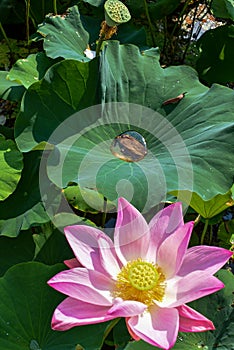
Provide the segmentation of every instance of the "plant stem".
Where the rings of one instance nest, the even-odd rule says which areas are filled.
[[[1,21],[0,23],[0,31],[2,34],[5,40],[10,52],[10,61],[12,65],[14,61],[14,53],[12,49],[11,44],[3,27]]]
[[[100,349],[102,349],[103,345],[105,341],[105,340],[111,331],[114,327],[120,320],[122,318],[117,318],[113,320],[108,324],[108,325],[104,333],[103,338],[102,345],[101,343]]]
[[[195,9],[192,21],[192,25],[190,31],[189,37],[188,40],[188,44],[187,44],[185,49],[183,53],[182,62],[182,64],[184,64],[185,58],[191,42],[193,32],[195,24],[195,22],[197,15],[198,8],[199,4],[197,4]]]
[[[0,31],[1,31],[4,38],[11,53],[12,53],[12,50],[10,42],[4,29],[0,21]]]
[[[102,220],[102,227],[104,228],[106,220],[106,218],[107,212],[106,214],[107,208],[107,199],[108,198],[104,197],[103,211]]]
[[[154,33],[154,28],[152,23],[151,20],[148,8],[148,4],[147,4],[146,0],[144,0],[145,9],[146,15],[149,25],[152,41],[154,47],[158,46],[156,45],[156,41]]]
[[[207,219],[206,218],[205,223],[201,237],[200,242],[201,246],[202,245],[204,244],[204,240],[207,230],[209,223],[209,219]]]
[[[30,8],[30,0],[27,0],[26,3],[26,36],[27,44],[29,47],[29,24]]]
[[[176,29],[180,24],[181,27],[181,22],[179,25],[179,21],[184,14],[191,0],[187,0],[184,5],[182,9],[178,18],[178,22],[176,22],[173,29],[171,33],[171,38],[173,39],[174,34]]]
[[[164,34],[163,45],[162,52],[165,56],[166,58],[167,56],[166,52],[167,36],[168,29],[167,26],[167,18],[165,15],[164,20],[164,25],[163,30],[164,28]]]
[[[210,225],[210,229],[209,238],[209,245],[213,244],[212,243],[213,235],[212,225]]]
[[[102,45],[102,44],[104,40],[104,36],[103,38],[101,37],[100,37],[97,44],[96,49],[96,56],[99,56]]]
[[[57,15],[58,14],[57,11],[57,0],[53,0],[53,4],[54,14]]]

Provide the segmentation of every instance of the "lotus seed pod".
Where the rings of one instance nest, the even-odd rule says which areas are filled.
[[[129,21],[132,18],[128,9],[121,1],[117,0],[107,0],[104,5],[105,13],[105,18],[107,25],[111,27],[116,26]]]

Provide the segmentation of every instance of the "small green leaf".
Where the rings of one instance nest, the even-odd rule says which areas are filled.
[[[44,77],[45,73],[49,67],[53,64],[57,62],[49,58],[42,52],[38,53],[29,55],[26,59],[21,59],[17,61],[11,69],[7,77],[10,80],[18,83],[22,85],[27,89],[31,85]]]
[[[39,168],[41,156],[41,153],[37,151],[32,152],[24,155],[24,166],[21,178],[14,192],[6,199],[0,202],[0,234],[6,236],[15,237],[19,234],[20,230],[26,230],[32,226],[41,224],[49,221],[49,218],[41,201],[41,195],[39,187]],[[53,199],[61,192],[53,191]]]
[[[115,204],[109,201],[108,199],[106,203],[105,204],[104,196],[99,193],[95,190],[87,188],[80,188],[80,187],[76,185],[77,186],[68,186],[68,187],[64,189],[64,194],[69,204],[73,206],[75,208],[84,212],[95,213],[103,212],[103,210],[107,211],[108,212],[114,209],[115,209]]]
[[[89,35],[83,27],[77,6],[72,6],[74,7],[69,8],[66,14],[62,15],[47,15],[43,23],[39,27],[38,31],[44,38],[44,49],[48,57],[55,58],[61,57],[69,59],[76,59],[82,62],[86,62],[91,60],[85,56],[84,51],[88,47],[89,39]]]
[[[7,99],[13,101],[20,101],[25,91],[25,88],[20,84],[16,82],[13,82],[7,79],[8,73],[10,72],[4,71],[0,71],[0,98],[5,99]]]
[[[177,198],[193,208],[196,212],[206,219],[210,219],[219,214],[229,207],[233,205],[234,205],[234,200],[233,202],[231,190],[227,192],[227,193],[222,195],[220,194],[217,195],[211,199],[207,201],[203,199],[196,193],[191,193],[188,191],[172,191],[171,193],[176,196],[177,196]]]
[[[21,152],[17,148],[15,144],[12,140],[7,140],[2,136],[0,134],[0,201],[5,199],[15,190],[18,183],[20,179],[23,166],[23,156]]]
[[[43,80],[30,86],[24,97],[21,106],[21,111],[16,121],[15,127],[16,141],[20,149],[27,152],[38,145],[38,143],[46,141],[54,130],[69,116],[75,113],[76,111],[97,103],[97,98],[96,94],[98,74],[98,62],[96,58],[91,61],[84,64],[78,61],[67,59],[52,66],[47,72]],[[63,129],[62,137],[75,127],[70,125],[68,130]],[[33,119],[29,122],[28,117]]]
[[[91,221],[85,218],[81,217],[69,212],[60,212],[54,216],[53,221],[54,226],[58,228],[62,233],[65,227],[67,226],[80,224],[95,227],[97,226]]]

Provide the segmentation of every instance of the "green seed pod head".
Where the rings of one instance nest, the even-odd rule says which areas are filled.
[[[107,25],[111,27],[114,26],[127,22],[132,18],[128,9],[121,1],[117,0],[107,0],[104,5],[105,13],[105,18]]]

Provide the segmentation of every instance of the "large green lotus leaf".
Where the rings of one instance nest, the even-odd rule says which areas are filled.
[[[89,41],[89,36],[88,32],[84,29],[82,24],[77,6],[72,6],[74,7],[69,8],[67,13],[64,15],[47,15],[43,23],[39,27],[38,31],[44,38],[44,49],[48,57],[55,58],[62,57],[68,59],[76,59],[82,62],[90,61],[85,55],[84,52],[88,45]]]
[[[230,189],[233,179],[233,159],[234,141],[232,135],[234,128],[233,116],[234,108],[234,92],[230,89],[214,84],[209,90],[199,82],[195,72],[192,68],[184,66],[172,67],[162,69],[153,56],[147,56],[151,50],[141,56],[136,47],[128,45],[119,45],[113,41],[107,45],[101,61],[102,68],[101,76],[103,91],[103,102],[123,101],[135,103],[149,107],[161,113],[156,118],[155,122],[146,119],[144,124],[139,115],[132,117],[128,117],[129,121],[136,120],[136,125],[145,125],[144,136],[149,149],[155,154],[160,162],[167,180],[168,191],[171,191],[172,187],[176,187],[174,183],[176,164],[178,168],[188,169],[188,160],[182,152],[182,143],[174,140],[172,131],[176,131],[183,140],[185,147],[189,154],[193,169],[193,190],[205,200],[209,200],[219,193],[224,194]],[[184,92],[188,93],[176,104],[169,104],[162,106],[163,101],[177,96]],[[172,146],[170,152],[174,161],[173,165],[168,157],[168,150],[162,148],[162,144],[167,147]],[[160,119],[161,114],[166,117]],[[177,188],[182,190],[182,186]]]
[[[16,82],[13,82],[7,79],[8,73],[7,71],[0,71],[0,98],[5,99],[7,99],[13,101],[20,101],[22,98],[25,88],[20,84]]]
[[[35,246],[32,235],[32,233],[29,229],[28,231],[22,231],[17,238],[13,238],[0,236],[0,276],[2,276],[10,267],[14,265],[22,262],[31,261],[34,256]]]
[[[233,65],[234,59],[234,25],[226,25],[208,31],[204,33],[197,43],[198,47],[200,51],[200,55],[197,61],[197,70],[201,79],[209,83],[219,83],[223,84],[234,81]]]
[[[211,8],[215,16],[218,17],[234,20],[234,1],[232,0],[213,0],[211,3]]]
[[[7,140],[2,136],[0,134],[0,201],[6,199],[15,189],[20,179],[23,166],[23,156],[21,152],[17,148],[15,143],[11,140]]]
[[[42,153],[34,151],[24,156],[24,166],[20,180],[15,191],[5,200],[0,203],[0,234],[6,236],[15,237],[19,234],[20,230],[26,230],[33,225],[39,225],[50,220],[46,213],[41,201],[41,196],[39,188],[39,169],[41,154]],[[53,195],[56,197],[56,190]]]
[[[29,55],[26,59],[19,59],[14,65],[11,69],[7,77],[9,80],[14,81],[22,85],[27,89],[31,85],[44,77],[45,73],[50,66],[56,62],[48,57],[42,52],[38,53]]]
[[[194,70],[187,66],[170,67],[163,70],[158,63],[158,50],[150,50],[140,54],[138,48],[132,45],[121,45],[112,41],[107,44],[101,57],[100,68],[101,85],[99,89],[103,104],[81,111],[70,118],[73,113],[87,106],[95,104],[97,81],[97,59],[84,64],[76,61],[68,60],[59,63],[50,68],[42,81],[31,86],[25,95],[21,113],[17,119],[16,126],[17,141],[21,150],[28,151],[40,142],[47,140],[54,130],[50,143],[60,144],[53,153],[54,160],[50,167],[50,177],[59,187],[66,187],[70,181],[77,182],[83,187],[96,188],[110,200],[116,199],[118,195],[127,195],[130,199],[132,190],[134,196],[133,203],[142,209],[147,197],[149,208],[165,198],[165,191],[186,190],[197,193],[203,200],[209,200],[218,194],[225,194],[231,188],[233,177],[233,124],[234,92],[230,89],[216,85],[209,89],[200,83]],[[110,144],[117,135],[131,129],[140,132],[145,139],[148,147],[148,155],[139,162],[127,163],[113,156],[110,150]],[[163,105],[164,102],[179,95],[184,92],[188,93],[176,103]],[[77,172],[82,167],[82,173],[77,180]],[[64,164],[61,177],[61,160]],[[120,192],[116,189],[118,183]]]
[[[185,202],[187,204],[191,207],[199,214],[204,218],[209,219],[219,214],[229,207],[233,205],[234,203],[232,196],[232,192],[228,191],[227,193],[222,195],[220,194],[211,199],[212,200],[204,201],[198,194],[194,193],[189,194],[187,191],[179,191],[178,195],[178,199]],[[172,195],[173,194],[177,195],[177,193],[173,191]],[[190,199],[188,203],[187,201],[188,197]]]
[[[20,149],[26,152],[34,148],[41,142],[48,140],[50,135],[65,119],[76,111],[96,103],[96,94],[98,74],[98,67],[97,60],[96,59],[84,64],[78,61],[72,60],[66,60],[53,65],[47,72],[45,76],[41,81],[30,86],[23,98],[21,112],[18,117],[15,125],[16,141]],[[71,133],[73,128],[72,124],[67,126],[69,130],[63,130],[64,135]],[[82,124],[86,121],[80,121]]]
[[[59,139],[68,121],[56,130],[58,145],[49,159],[49,176],[57,186],[64,187],[71,181],[79,183],[81,187],[95,188],[107,198],[113,200],[122,195],[132,200],[132,203],[142,210],[147,202],[148,209],[165,199],[165,193],[177,190],[186,190],[197,193],[202,199],[207,201],[219,194],[225,194],[230,189],[233,179],[233,126],[234,92],[230,89],[216,85],[209,89],[199,83],[196,72],[189,67],[180,66],[163,69],[158,64],[158,52],[154,50],[146,51],[142,56],[137,48],[131,45],[120,45],[116,42],[109,42],[101,58],[101,83],[103,103],[101,107],[95,106],[80,112],[69,120],[75,126],[72,135],[59,144]],[[148,154],[139,162],[126,162],[113,156],[110,150],[111,144],[115,137],[127,130],[135,130],[143,136],[148,148]],[[177,96],[183,92],[187,92],[183,99],[174,104],[163,105],[164,101]],[[87,122],[86,127],[82,132],[79,124],[75,125],[77,119]]]
[[[65,266],[60,264],[52,266],[48,266],[37,262],[28,262],[19,264],[9,269],[4,276],[0,278],[0,292],[1,296],[0,305],[1,310],[0,325],[1,330],[0,335],[0,348],[6,350],[32,350],[36,349],[47,350],[76,350],[79,343],[85,350],[98,350],[101,345],[104,332],[106,328],[106,323],[95,325],[76,327],[68,331],[60,332],[51,330],[51,319],[54,310],[64,297],[64,296],[51,288],[47,285],[47,281],[54,275],[63,269]]]

